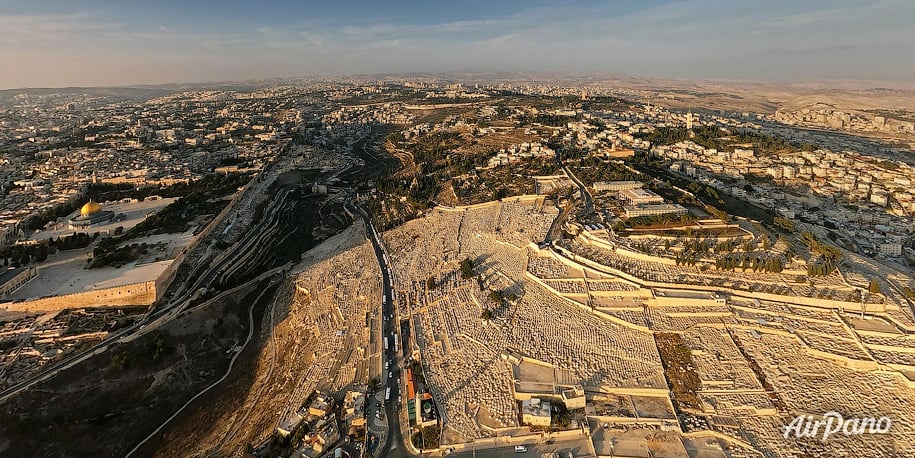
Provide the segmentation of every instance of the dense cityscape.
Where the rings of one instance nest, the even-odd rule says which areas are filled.
[[[912,167],[892,145],[834,130],[794,130],[776,115],[666,107],[612,87],[495,83],[403,77],[357,81],[301,81],[185,91],[130,89],[95,96],[92,91],[7,91],[3,111],[5,260],[1,388],[8,418],[3,435],[25,447],[91,447],[81,438],[50,441],[33,426],[65,413],[116,418],[92,399],[102,396],[155,405],[152,416],[118,420],[127,432],[90,445],[97,453],[234,454],[313,456],[477,453],[509,447],[586,456],[779,456],[912,450],[909,422],[914,316]],[[794,414],[819,410],[847,415],[892,411],[894,428],[887,434],[821,442],[783,438],[780,429]],[[200,414],[184,408],[209,390],[211,415],[227,416],[202,436],[183,433]],[[122,384],[62,403],[62,391],[94,387],[96,377]],[[75,421],[86,437],[112,423]],[[169,446],[149,441],[163,430]],[[237,357],[250,369],[233,369]]]
[[[120,2],[37,0],[4,7],[0,20],[0,104],[0,457],[59,456],[309,458],[707,458],[915,457],[915,91],[910,20],[915,6],[902,1],[721,3],[704,0],[629,2],[331,2]]]

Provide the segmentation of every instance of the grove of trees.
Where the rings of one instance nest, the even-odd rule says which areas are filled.
[[[468,279],[474,276],[474,263],[471,258],[467,257],[461,261],[459,267],[462,280],[463,279]]]

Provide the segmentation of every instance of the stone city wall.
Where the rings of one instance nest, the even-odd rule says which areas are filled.
[[[37,276],[37,270],[35,266],[30,266],[24,269],[14,277],[10,279],[0,286],[0,298],[4,298],[12,293],[17,289],[21,287],[33,278]]]
[[[156,299],[156,281],[147,281],[108,288],[24,301],[4,304],[0,307],[10,311],[37,312],[48,312],[76,308],[114,306],[148,306],[153,304]]]

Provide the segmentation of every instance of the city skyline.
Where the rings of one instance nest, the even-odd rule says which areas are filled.
[[[790,81],[858,80],[876,82],[911,82],[915,76],[915,65],[907,58],[915,40],[905,21],[915,12],[915,4],[894,0],[863,2],[776,2],[737,4],[714,0],[669,2],[476,2],[415,7],[404,2],[352,2],[328,5],[275,2],[255,8],[240,2],[160,2],[153,4],[94,1],[76,5],[55,0],[15,4],[0,3],[0,58],[9,63],[0,77],[0,88],[82,86],[110,86],[363,73],[440,72],[472,70],[529,71],[647,75],[667,78]]]

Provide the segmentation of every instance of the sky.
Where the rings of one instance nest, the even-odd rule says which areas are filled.
[[[537,0],[403,1],[289,0],[277,1],[199,0],[0,0],[0,88],[121,85],[240,80],[276,77],[381,73],[472,71],[510,71],[637,75],[682,79],[797,81],[856,80],[878,82],[915,82],[915,1],[911,0],[657,0],[549,1]]]

